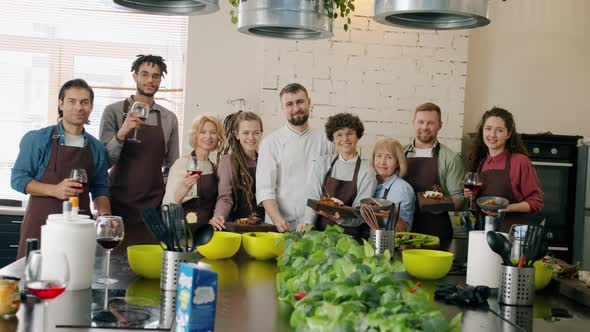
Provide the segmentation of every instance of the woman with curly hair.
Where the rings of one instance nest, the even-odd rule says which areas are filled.
[[[200,224],[208,223],[211,219],[217,198],[218,188],[217,177],[215,173],[215,166],[209,157],[211,152],[217,151],[217,165],[220,157],[219,152],[224,142],[223,129],[219,120],[214,116],[203,115],[193,122],[190,138],[190,142],[193,149],[190,154],[185,155],[176,160],[169,172],[163,204],[173,203],[182,204],[188,223],[196,222]],[[199,166],[200,174],[192,174],[188,169],[189,162],[194,163]],[[193,193],[193,187],[197,183],[197,194]]]
[[[314,161],[307,187],[307,198],[318,199],[322,196],[328,196],[338,199],[346,206],[359,207],[361,199],[373,197],[377,182],[375,173],[368,163],[361,161],[357,148],[358,141],[362,138],[364,131],[364,125],[358,117],[349,113],[340,113],[328,118],[325,127],[327,137],[336,147],[338,153],[336,156],[326,155]],[[305,224],[311,224],[321,231],[325,229],[327,225],[338,224],[344,228],[344,232],[357,238],[367,237],[368,233],[365,229],[363,221],[357,218],[342,218],[338,215],[331,215],[321,212],[319,218],[317,213],[311,208],[306,208],[304,216],[305,223],[298,225],[298,230],[302,230]]]
[[[213,216],[210,222],[217,230],[225,229],[225,222],[241,218],[264,218],[264,208],[256,205],[255,189],[257,160],[258,156],[257,150],[263,130],[262,122],[259,116],[251,112],[238,111],[226,117],[223,124],[227,143],[222,150],[217,172],[219,180],[218,189],[218,196]]]
[[[540,184],[534,168],[528,156],[527,150],[517,132],[512,114],[505,109],[494,107],[483,115],[474,143],[470,158],[469,170],[478,172],[482,186],[477,193],[464,189],[465,198],[469,199],[473,196],[494,196],[503,197],[509,199],[509,204],[505,210],[506,214],[500,228],[501,232],[507,232],[513,224],[520,224],[527,223],[526,214],[538,213],[543,207],[543,195]]]

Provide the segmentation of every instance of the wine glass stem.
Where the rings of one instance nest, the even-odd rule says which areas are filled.
[[[137,140],[137,136],[138,128],[135,128],[133,139],[134,141]]]
[[[107,262],[106,273],[106,277],[107,283],[110,276],[110,257],[111,249],[107,250]]]
[[[105,287],[104,304],[104,310],[107,311],[108,309],[108,286]]]
[[[192,189],[192,193],[194,197],[198,197],[197,183],[195,183]]]
[[[44,332],[48,332],[50,330],[47,328],[48,322],[48,308],[49,302],[46,300],[43,301],[43,330]]]

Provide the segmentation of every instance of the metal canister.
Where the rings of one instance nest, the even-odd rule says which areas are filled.
[[[0,316],[8,316],[15,315],[19,308],[21,302],[19,290],[19,278],[4,277],[0,277]]]

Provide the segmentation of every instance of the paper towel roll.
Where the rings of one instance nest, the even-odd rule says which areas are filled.
[[[466,283],[471,286],[476,286],[480,285],[487,286],[491,288],[498,288],[499,284],[501,267],[502,261],[500,256],[492,251],[487,243],[485,231],[470,231],[469,234]],[[507,233],[499,233],[501,234],[507,237]]]
[[[66,290],[76,290],[87,289],[91,287],[94,268],[94,263],[96,247],[96,233],[93,220],[83,219],[69,221],[53,220],[48,220],[48,224],[41,227],[41,252],[51,252],[60,251],[64,253],[68,260],[70,280]]]

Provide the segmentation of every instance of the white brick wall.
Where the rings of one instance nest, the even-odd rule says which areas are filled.
[[[394,28],[380,24],[372,20],[372,0],[355,0],[357,9],[349,30],[345,32],[342,27],[343,21],[339,18],[334,24],[335,36],[330,40],[308,41],[279,41],[270,39],[264,41],[264,71],[260,107],[265,123],[265,131],[283,125],[285,121],[278,102],[278,93],[283,86],[296,81],[307,87],[314,105],[310,122],[313,126],[322,128],[328,116],[341,112],[351,112],[359,115],[365,124],[365,136],[360,142],[362,158],[369,158],[375,140],[382,137],[394,137],[406,144],[414,134],[411,125],[414,107],[425,102],[435,102],[442,108],[444,124],[440,134],[441,141],[450,145],[454,150],[459,151],[463,124],[465,77],[466,73],[468,36],[465,31],[431,31]]]

